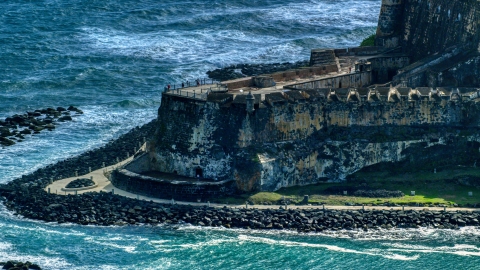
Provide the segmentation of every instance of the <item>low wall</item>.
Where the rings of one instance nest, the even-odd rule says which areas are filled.
[[[287,81],[294,80],[298,78],[307,78],[311,77],[315,75],[324,75],[332,72],[336,72],[339,70],[338,69],[337,65],[329,65],[325,66],[315,66],[292,70],[270,74],[268,75],[271,76],[276,82],[283,81]]]
[[[150,197],[162,199],[171,199],[196,202],[199,201],[204,202],[228,195],[234,194],[237,190],[235,185],[235,181],[231,180],[212,182],[202,182],[201,180],[197,182],[177,181],[167,181],[134,173],[125,169],[121,169],[119,170],[114,170],[111,175],[111,181],[114,186],[120,189],[140,195]]]
[[[288,85],[283,88],[290,89],[294,89],[298,90],[305,89],[333,88],[345,88],[354,87],[356,88],[365,86],[371,84],[372,80],[371,71],[361,72],[344,75],[328,78],[311,81],[302,83]]]
[[[252,77],[245,77],[247,78],[234,79],[236,80],[223,81],[222,83],[224,86],[225,84],[229,91],[230,90],[236,89],[244,87],[250,87],[254,85],[254,81]]]

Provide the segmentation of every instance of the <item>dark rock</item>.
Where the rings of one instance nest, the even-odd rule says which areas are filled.
[[[66,115],[61,117],[57,120],[64,122],[62,121],[71,121],[72,119],[72,117],[68,115]]]
[[[11,261],[7,261],[4,265],[2,269],[9,269],[15,267],[16,263],[17,262]]]
[[[46,124],[50,124],[53,123],[53,118],[49,117],[46,117],[44,120],[44,121]]]
[[[32,130],[31,132],[30,129],[27,128],[25,129],[21,131],[20,130],[20,134],[26,134],[24,135],[31,134],[32,134]]]
[[[5,263],[0,263],[0,265],[3,265],[2,269],[13,270],[26,270],[30,269],[37,270],[41,270],[40,266],[39,266],[36,264],[32,264],[32,263],[27,261],[26,263],[15,261],[9,261]]]
[[[74,180],[67,184],[66,188],[79,188],[91,186],[95,185],[95,182],[90,179],[84,178],[81,178]]]
[[[15,142],[14,141],[7,138],[1,137],[0,138],[0,145],[6,146],[10,146],[15,144]]]
[[[12,135],[9,128],[3,127],[1,127],[0,130],[0,136],[3,137],[11,136]]]

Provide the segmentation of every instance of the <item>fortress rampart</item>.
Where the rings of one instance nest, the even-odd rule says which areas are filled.
[[[341,180],[358,169],[382,162],[400,161],[405,159],[409,148],[414,148],[423,143],[446,146],[451,139],[448,131],[440,132],[436,131],[478,126],[476,99],[479,93],[477,89],[420,89],[379,87],[379,88],[294,90],[274,93],[253,95],[253,112],[247,112],[248,94],[209,94],[208,99],[201,101],[173,95],[164,94],[159,112],[159,126],[155,138],[150,142],[148,154],[150,170],[164,172],[194,178],[200,176],[211,181],[235,180],[237,187],[241,190],[275,190],[281,187],[309,184],[329,180]],[[413,134],[401,139],[389,139],[385,130],[399,131]],[[426,127],[431,131],[415,134]],[[344,131],[349,129],[350,135],[345,135]],[[436,139],[432,144],[430,136]],[[355,130],[359,133],[352,137]]]
[[[479,1],[413,0],[384,0],[380,13],[375,47],[312,50],[309,67],[229,81],[209,89],[177,89],[163,94],[159,110],[156,135],[149,140],[147,153],[126,168],[116,171],[112,182],[121,187],[147,195],[168,198],[205,199],[223,194],[266,190],[270,191],[285,187],[331,181],[343,181],[349,175],[365,167],[380,164],[396,164],[389,169],[404,171],[436,168],[452,164],[473,165],[473,160],[480,159],[480,105]],[[164,181],[167,177],[175,180]]]

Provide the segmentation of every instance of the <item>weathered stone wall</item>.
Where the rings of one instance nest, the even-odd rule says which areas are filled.
[[[334,50],[314,49],[312,50],[311,51],[310,62],[310,66],[325,66],[336,65],[336,58]]]
[[[164,94],[159,112],[157,135],[150,144],[149,155],[151,169],[193,177],[201,169],[203,177],[219,181],[233,179],[237,188],[244,191],[259,190],[275,190],[281,187],[310,184],[322,181],[342,180],[348,175],[366,166],[384,162],[397,162],[408,158],[406,151],[416,145],[427,142],[430,146],[447,144],[450,134],[457,135],[456,131],[441,132],[437,130],[462,128],[466,126],[478,126],[477,107],[472,101],[454,102],[447,98],[433,99],[426,96],[414,102],[406,96],[400,96],[398,100],[392,97],[396,90],[391,90],[388,95],[381,96],[378,102],[367,101],[364,94],[357,102],[348,101],[354,93],[337,90],[335,100],[328,88],[322,90],[292,91],[268,94],[264,96],[255,95],[255,111],[249,114],[239,98],[227,98],[228,93],[215,98],[213,93],[207,102],[194,101]],[[429,142],[431,132],[436,133],[434,143]],[[426,131],[422,129],[416,127],[426,127]]]
[[[224,109],[220,109],[220,103],[212,102],[193,101],[185,98],[168,95],[164,95],[158,116],[160,120],[155,139],[149,144],[150,152],[151,169],[171,173],[175,172],[181,175],[192,177],[197,177],[196,168],[202,168],[203,177],[213,179],[227,179],[232,173],[230,152],[224,146],[235,144],[235,140],[231,137],[222,137],[228,134],[229,120],[231,125],[237,127],[241,124],[234,119],[224,120],[221,116]]]
[[[434,81],[429,83],[430,85],[445,86],[455,86],[474,87],[478,87],[480,84],[480,55],[476,55],[478,56],[473,56],[465,61],[461,61],[457,63],[452,67],[447,70],[434,73]]]
[[[452,48],[427,57],[399,70],[397,75],[392,78],[395,85],[404,82],[411,87],[419,87],[423,86],[434,87],[475,87],[479,85],[480,81],[477,79],[480,74],[480,64],[479,66],[480,53],[470,51],[466,51],[462,48]]]
[[[479,49],[480,34],[479,30],[480,8],[480,2],[475,0],[383,0],[378,23],[376,45],[390,47],[402,46],[403,50],[412,57],[412,62],[423,58],[428,55],[441,51],[452,46],[463,46],[467,49]]]
[[[372,83],[385,83],[391,81],[396,74],[397,76],[397,71],[402,68],[408,66],[410,62],[409,58],[405,55],[393,55],[387,56],[376,57],[368,59],[369,62],[371,62],[372,76]]]
[[[247,78],[234,79],[236,80],[223,81],[222,84],[224,84],[229,90],[236,89],[244,87],[250,87],[254,85],[254,81],[253,77],[245,77]]]
[[[480,2],[476,0],[431,0],[427,1],[415,0],[405,1],[403,24],[403,35],[401,44],[411,57],[415,61],[433,53],[441,51],[454,45],[460,45],[469,48],[477,49],[480,41],[480,33],[478,30],[480,16]]]
[[[401,23],[403,15],[403,8],[404,0],[382,0],[382,4],[380,12],[378,25],[376,33],[376,46],[383,46],[389,48],[393,48],[398,46],[402,28]]]

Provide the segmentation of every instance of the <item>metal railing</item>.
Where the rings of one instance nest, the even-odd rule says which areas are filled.
[[[220,84],[220,81],[217,81],[213,79],[204,78],[202,79],[198,79],[194,81],[185,81],[180,83],[170,84],[165,85],[164,90],[165,91],[170,91],[175,90],[192,87],[199,87],[203,85],[207,85]]]
[[[216,84],[215,86],[211,86],[207,88],[203,88],[191,90],[191,89],[188,90],[176,89],[168,91],[168,90],[164,93],[167,93],[171,95],[181,96],[194,99],[201,100],[206,100],[209,93],[214,92],[225,92],[229,89],[225,86],[220,84]]]

